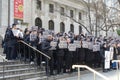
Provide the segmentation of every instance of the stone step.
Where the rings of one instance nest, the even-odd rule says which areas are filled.
[[[12,75],[4,76],[4,79],[2,75],[0,78],[0,80],[24,80],[25,79],[38,77],[45,76],[45,71],[42,71],[38,72],[34,72],[28,73],[18,74]]]
[[[40,70],[38,70],[34,68],[24,68],[22,69],[17,69],[9,70],[5,70],[4,73],[5,76],[10,75],[18,74],[27,73],[39,71]],[[0,76],[4,75],[3,74],[3,71],[0,71]]]
[[[27,79],[23,79],[26,80],[48,80],[48,77],[46,76],[42,76],[44,77],[39,77]]]
[[[4,70],[9,70],[16,69],[25,68],[29,68],[34,67],[34,65],[26,64],[9,64],[11,65],[6,65],[4,66]],[[3,70],[3,65],[0,65],[0,70]]]
[[[21,64],[25,63],[18,60],[9,60],[6,62],[0,62],[0,65],[9,65],[20,64]]]

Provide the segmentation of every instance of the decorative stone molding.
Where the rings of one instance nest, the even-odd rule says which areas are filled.
[[[67,18],[66,17],[61,15],[60,18],[63,22],[67,20]]]
[[[45,15],[43,11],[39,10],[36,10],[36,13],[41,16],[44,16]]]
[[[49,13],[50,20],[51,18],[52,20],[58,17],[53,13]]]

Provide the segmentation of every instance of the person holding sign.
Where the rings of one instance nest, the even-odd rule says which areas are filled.
[[[100,45],[96,42],[94,42],[93,48],[94,60],[94,67],[100,67],[101,63],[100,48]]]
[[[33,30],[30,34],[30,44],[32,47],[37,48],[37,47],[39,40],[37,30]],[[31,49],[30,58],[31,64],[33,64],[34,60],[37,56],[36,55],[36,51],[32,50]]]
[[[57,50],[56,54],[57,58],[56,57],[57,62],[56,60],[57,64],[57,74],[60,74],[62,71],[64,64],[63,66],[64,62],[64,56],[65,54],[64,49],[67,48],[67,42],[65,38],[61,35],[58,40],[57,48],[56,52]]]
[[[46,39],[42,42],[42,49],[45,54],[51,57],[51,59],[49,61],[47,57],[45,57],[46,65],[46,74],[49,75],[53,75],[54,65],[53,51],[51,50],[50,50],[52,46],[50,44],[52,40],[52,36],[50,35],[48,35]],[[49,74],[49,72],[50,72],[50,73]]]
[[[17,28],[15,23],[14,25],[13,23],[12,28],[8,28],[8,30],[6,32],[4,41],[5,41],[7,49],[6,47],[6,59],[11,60],[16,59],[17,56],[16,45],[18,38],[18,37],[14,35],[16,35],[15,32],[17,32]]]
[[[95,63],[94,58],[95,58],[94,55],[92,48],[93,46],[92,39],[91,42],[89,37],[87,40],[87,42],[88,48],[84,49],[86,50],[85,53],[86,51],[85,56],[85,60],[87,65],[91,67],[93,67],[94,61]],[[91,46],[92,46],[92,47],[91,48]]]
[[[16,24],[13,24],[12,27],[12,31],[13,35],[12,33],[11,38],[12,38],[10,43],[11,45],[11,57],[12,59],[16,59],[18,57],[17,53],[17,49],[16,45],[17,47],[17,42],[20,38],[19,33],[20,35],[20,30],[18,29]]]
[[[66,53],[65,58],[65,67],[66,65],[65,69],[66,67],[66,72],[69,73],[72,71],[72,66],[73,62],[72,58],[73,60],[73,56],[74,50],[75,50],[77,49],[72,50],[74,49],[70,49],[72,48],[69,46],[73,44],[71,39],[69,38],[67,38],[68,48],[68,53]]]
[[[113,45],[113,55],[112,56],[113,60],[117,60],[118,51],[117,46],[117,44],[115,42]],[[117,66],[115,61],[113,64],[112,62],[112,69],[117,69]]]
[[[83,47],[85,54],[83,53],[81,53],[85,55],[85,57],[84,56],[85,60],[84,60],[87,66],[88,65],[88,66],[92,66],[90,65],[90,60],[92,56],[91,56],[89,49],[88,49],[88,39],[87,38],[84,41],[82,41],[82,47]],[[91,57],[90,56],[91,56]]]
[[[103,50],[104,59],[103,63],[103,67],[101,68],[103,68],[103,72],[107,72],[108,70],[109,68],[110,70],[110,53],[108,52],[109,50],[109,46],[105,43],[104,43],[102,48]]]

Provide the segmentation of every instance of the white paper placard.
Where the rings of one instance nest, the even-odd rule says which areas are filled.
[[[88,48],[88,42],[86,41],[82,41],[82,47],[84,48]]]
[[[100,51],[100,45],[93,45],[93,52],[98,51]]]
[[[45,31],[44,33],[43,31],[43,35],[49,35],[49,32]]]
[[[76,48],[81,48],[81,46],[80,41],[74,41],[74,43],[76,46]]]
[[[49,50],[56,50],[57,42],[52,41],[50,44],[50,46],[51,46],[53,47]]]
[[[38,26],[33,26],[31,27],[32,31],[34,30],[38,30]]]
[[[105,69],[109,69],[110,67],[110,51],[105,51],[105,63],[104,67]]]
[[[20,30],[12,30],[14,36],[15,36],[19,37]]]
[[[67,42],[65,41],[60,41],[60,43],[58,45],[60,49],[63,49],[68,47]]]
[[[37,38],[37,34],[31,33],[30,36],[30,41],[35,41]]]
[[[113,58],[114,48],[112,47],[110,47],[110,57],[111,61]]]
[[[69,44],[68,46],[68,50],[71,51],[76,51],[76,45],[74,44]]]
[[[92,42],[88,42],[88,49],[92,50],[93,48],[93,46]]]

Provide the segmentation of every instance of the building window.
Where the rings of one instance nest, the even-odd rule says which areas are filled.
[[[83,33],[82,32],[82,28],[83,27],[79,26],[79,34]]]
[[[49,4],[49,12],[54,13],[54,5],[53,4]]]
[[[73,18],[74,17],[74,13],[73,10],[70,10],[70,17]]]
[[[35,26],[38,26],[38,28],[42,28],[42,21],[38,16],[35,20]]]
[[[74,33],[74,25],[72,23],[70,26],[70,31]]]
[[[60,32],[65,32],[65,25],[62,21],[60,24]]]
[[[54,30],[54,23],[51,19],[49,22],[49,30]]]
[[[37,0],[37,9],[41,10],[42,9],[41,5],[42,7],[41,2],[40,0],[39,0]]]
[[[64,8],[62,6],[60,9],[60,14],[63,15],[64,15]]]
[[[79,20],[82,20],[82,16],[80,11],[79,14]]]

